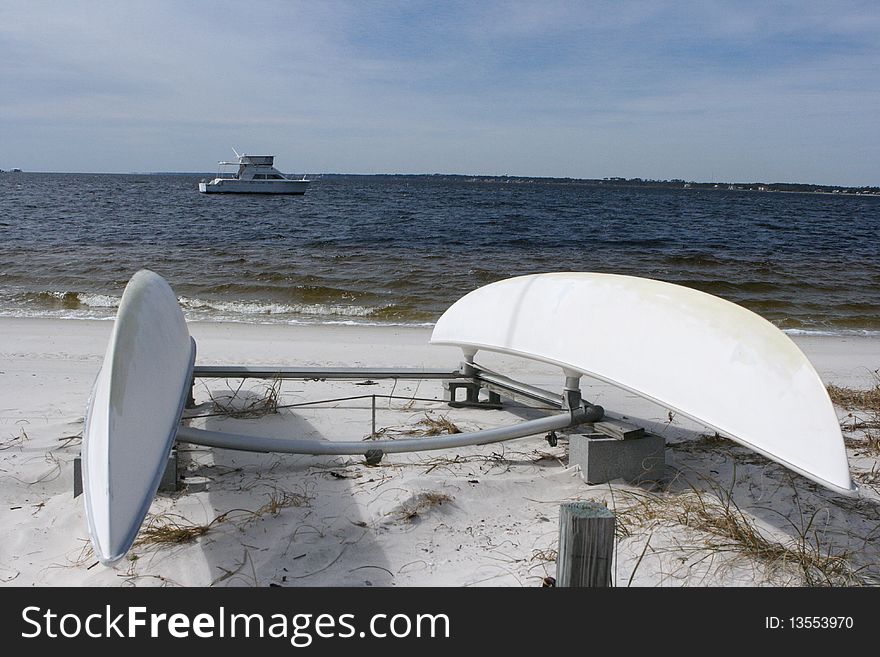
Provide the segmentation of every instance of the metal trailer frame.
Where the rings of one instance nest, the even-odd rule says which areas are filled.
[[[363,368],[264,366],[239,365],[197,366],[193,368],[193,387],[197,378],[242,378],[308,380],[371,380],[376,379],[419,380],[424,379],[457,382],[464,386],[472,386],[470,400],[459,405],[498,408],[475,400],[480,387],[494,394],[532,405],[539,404],[558,410],[551,415],[505,427],[434,437],[395,440],[339,441],[251,436],[186,427],[178,427],[177,440],[198,445],[245,451],[319,455],[364,455],[370,463],[377,463],[385,453],[424,451],[493,443],[544,433],[555,438],[555,431],[601,420],[604,415],[603,407],[583,402],[579,387],[580,376],[566,376],[563,394],[557,394],[498,374],[467,360],[456,370],[406,368]],[[188,406],[195,404],[191,388]],[[456,403],[453,391],[448,402]]]

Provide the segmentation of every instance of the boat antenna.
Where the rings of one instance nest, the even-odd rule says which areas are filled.
[[[238,153],[234,147],[232,149],[237,158],[241,159],[239,158],[243,157]]]

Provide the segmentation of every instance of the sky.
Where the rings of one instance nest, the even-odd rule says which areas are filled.
[[[802,1],[793,2],[523,1],[418,2],[170,1],[0,0],[0,168],[68,172],[217,171],[216,162],[238,152],[275,154],[277,168],[290,173],[442,173],[599,178],[614,176],[705,181],[800,182],[856,186],[880,183],[880,2]]]

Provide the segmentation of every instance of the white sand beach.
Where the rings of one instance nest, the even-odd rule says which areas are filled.
[[[141,535],[129,556],[111,568],[98,564],[90,550],[82,499],[73,498],[73,459],[79,454],[84,410],[113,323],[107,321],[0,318],[0,583],[7,585],[181,586],[537,586],[554,574],[559,504],[576,499],[599,499],[618,512],[619,536],[615,567],[617,586],[877,584],[880,543],[876,538],[880,504],[880,454],[856,433],[846,433],[851,469],[862,495],[853,499],[829,492],[732,442],[707,435],[706,430],[632,394],[584,378],[584,397],[667,438],[667,475],[657,484],[587,486],[577,469],[567,467],[567,442],[552,447],[540,436],[480,447],[386,456],[378,466],[368,466],[359,458],[255,454],[181,445],[180,464],[188,489],[156,497],[147,524],[159,532]],[[429,329],[400,327],[191,323],[200,364],[245,364],[456,368],[459,350],[428,345]],[[387,437],[421,429],[424,418],[447,418],[464,431],[508,424],[541,412],[509,404],[504,410],[451,409],[444,403],[441,382],[284,382],[279,393],[279,404],[370,394],[428,398],[435,402],[379,399],[376,423]],[[261,435],[360,441],[371,433],[370,401],[362,399],[280,410],[258,418],[236,419],[215,415],[190,421],[196,426]],[[854,388],[870,388],[880,361],[878,337],[794,337],[826,382]],[[481,362],[528,383],[559,390],[563,378],[555,368],[487,353]],[[196,385],[197,412],[209,413],[239,382],[208,379]],[[236,404],[263,394],[267,382],[246,381]],[[733,515],[741,523],[733,533],[723,527]]]

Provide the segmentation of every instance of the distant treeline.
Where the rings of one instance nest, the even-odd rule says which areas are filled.
[[[715,189],[739,191],[819,193],[859,195],[880,195],[880,187],[874,186],[852,187],[796,183],[734,182],[706,182],[686,181],[681,179],[661,180],[634,178],[613,177],[598,179],[590,179],[545,177],[461,175],[457,174],[319,174],[314,177],[336,177],[411,178],[494,184],[550,184],[619,187],[640,187],[690,189]]]

